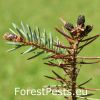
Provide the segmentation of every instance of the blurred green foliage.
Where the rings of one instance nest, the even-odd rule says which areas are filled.
[[[54,29],[55,26],[61,26],[61,24],[58,17],[62,17],[67,21],[74,23],[77,21],[75,20],[79,14],[84,14],[86,17],[86,24],[93,24],[94,28],[93,33],[92,31],[91,35],[95,34],[99,34],[97,33],[100,32],[100,22],[99,24],[100,18],[100,0],[72,0],[0,0],[0,100],[52,100],[50,99],[57,100],[64,100],[62,96],[51,96],[53,95],[45,96],[19,96],[21,95],[14,96],[14,89],[15,87],[26,88],[26,89],[30,87],[33,88],[40,88],[44,86],[44,85],[55,84],[59,84],[51,80],[47,79],[42,75],[52,75],[51,70],[54,68],[50,68],[42,63],[44,62],[41,58],[37,58],[33,60],[27,61],[26,59],[32,55],[32,53],[29,55],[20,55],[21,51],[22,51],[26,48],[23,48],[20,50],[9,53],[5,51],[11,47],[7,45],[6,45],[4,39],[3,41],[2,36],[5,32],[9,31],[9,27],[12,27],[10,23],[14,22],[19,25],[21,21],[30,25],[33,27],[38,25],[41,29],[45,28],[48,32],[52,32],[54,37],[56,36],[60,37],[60,36]],[[85,87],[92,88],[100,88],[100,67],[99,69],[100,64],[95,64],[97,65],[91,65],[83,66],[81,69],[80,75],[78,78],[78,82],[80,83],[86,81],[88,78],[93,77],[93,80]],[[93,44],[87,47],[86,48],[81,55],[86,56],[100,56],[100,39],[97,39]],[[95,92],[96,95],[92,97],[100,99],[100,92]],[[64,42],[62,36],[60,39]],[[58,70],[60,73],[61,71]],[[57,70],[56,68],[54,69]]]

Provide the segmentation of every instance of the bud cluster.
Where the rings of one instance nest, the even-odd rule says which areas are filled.
[[[70,23],[66,23],[64,26],[71,34],[73,37],[80,37],[81,38],[85,36],[90,32],[92,32],[90,31],[94,28],[90,25],[86,25],[85,27],[85,16],[81,15],[80,15],[77,20],[77,24],[74,28],[73,24]]]

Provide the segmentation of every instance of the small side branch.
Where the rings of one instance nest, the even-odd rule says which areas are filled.
[[[85,57],[77,56],[78,59],[94,59],[92,60],[96,59],[100,59],[100,57]]]

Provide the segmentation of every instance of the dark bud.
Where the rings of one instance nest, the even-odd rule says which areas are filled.
[[[93,27],[94,26],[87,25],[85,29],[85,33],[87,34],[92,31]]]
[[[70,31],[75,27],[70,23],[66,23],[64,27],[69,31]]]
[[[87,36],[89,32],[91,32],[93,28],[93,26],[88,25],[84,28],[86,29],[79,35],[82,37]]]
[[[81,15],[80,15],[77,20],[77,25],[81,25],[84,26],[85,20],[85,16]]]

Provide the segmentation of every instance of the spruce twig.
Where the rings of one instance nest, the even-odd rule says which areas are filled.
[[[99,89],[94,89],[86,88],[83,86],[92,80],[90,79],[78,85],[77,84],[76,82],[79,75],[79,71],[80,69],[77,65],[91,64],[95,64],[100,62],[100,57],[89,57],[79,56],[80,53],[84,48],[85,47],[89,45],[94,41],[100,36],[100,34],[95,35],[90,37],[89,34],[92,31],[93,27],[94,26],[89,25],[85,25],[85,17],[84,15],[80,15],[77,20],[77,25],[75,26],[72,24],[67,22],[61,18],[60,19],[63,24],[63,30],[59,29],[60,28],[55,28],[57,32],[61,34],[69,44],[67,46],[63,44],[63,40],[62,43],[57,37],[57,40],[54,40],[53,35],[52,37],[51,33],[49,37],[46,31],[40,31],[39,27],[33,30],[32,29],[29,25],[27,25],[25,26],[21,21],[21,27],[23,28],[19,28],[16,24],[13,23],[14,30],[10,28],[10,32],[4,34],[4,39],[8,41],[10,41],[6,43],[15,46],[15,48],[8,50],[11,51],[16,50],[20,48],[25,46],[29,46],[29,48],[20,54],[24,54],[32,52],[36,55],[31,56],[33,57],[28,58],[28,60],[33,59],[43,54],[50,54],[46,57],[42,59],[48,61],[43,64],[63,69],[65,76],[65,77],[54,71],[51,72],[57,77],[54,77],[46,75],[45,76],[45,77],[59,82],[63,85],[67,85],[64,87],[52,87],[57,89],[60,88],[68,89],[71,91],[71,95],[68,97],[64,97],[68,100],[76,100],[79,98],[89,100],[99,100],[97,99],[88,98],[88,96],[90,96],[93,94],[87,94],[86,96],[80,95],[82,96],[78,96],[76,93],[77,89],[93,91],[99,91]],[[66,29],[68,32],[68,33],[64,30]],[[88,60],[94,60],[89,62]],[[67,74],[67,78],[66,76]],[[83,61],[84,60],[86,61]],[[57,61],[59,62],[56,62]]]

